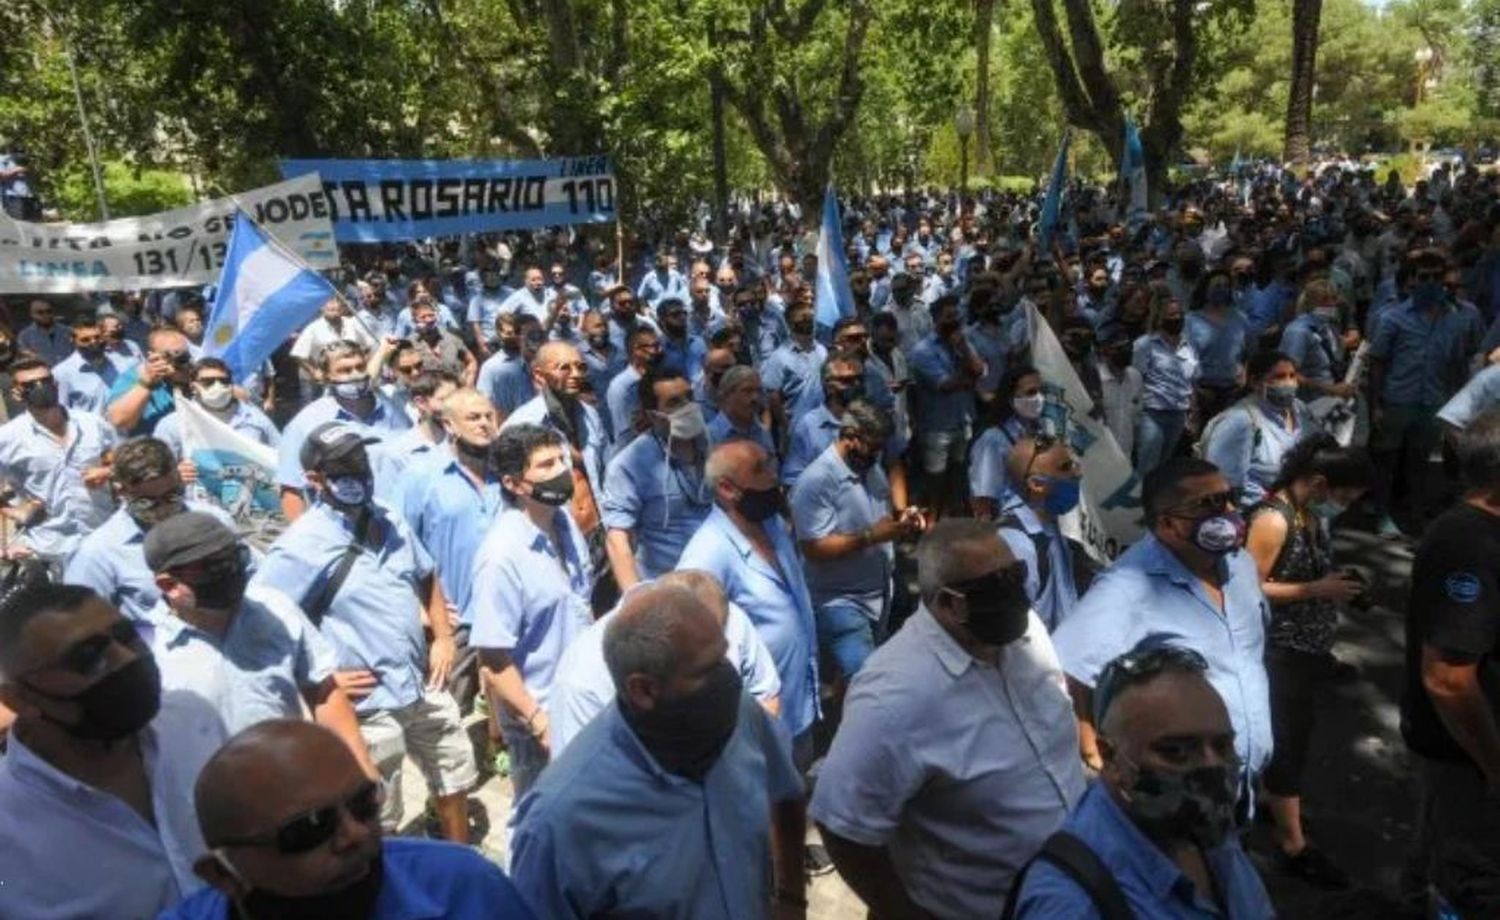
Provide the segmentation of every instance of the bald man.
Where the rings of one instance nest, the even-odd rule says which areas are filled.
[[[500,869],[466,846],[403,837],[382,841],[379,818],[382,789],[365,775],[342,741],[326,729],[302,721],[274,720],[255,725],[230,739],[205,766],[194,788],[200,827],[210,852],[196,861],[194,869],[211,886],[162,916],[161,920],[208,920],[296,916],[378,920],[419,917],[470,918],[529,918],[533,916]]]
[[[782,512],[784,501],[778,482],[775,464],[762,446],[744,440],[721,443],[712,451],[705,467],[705,483],[716,505],[683,550],[676,568],[702,570],[718,579],[730,601],[746,611],[775,660],[782,687],[781,721],[793,737],[799,763],[811,763],[811,729],[819,714],[816,624],[802,564]]]
[[[191,396],[188,387],[191,377],[192,354],[187,338],[175,329],[161,328],[151,332],[146,359],[119,375],[110,388],[105,418],[121,432],[132,435],[150,434],[158,421],[174,411],[174,393],[180,392],[186,398]]]
[[[582,398],[588,379],[589,367],[578,348],[566,342],[551,342],[541,347],[532,363],[532,373],[537,395],[505,418],[504,429],[523,423],[540,425],[560,435],[567,442],[574,475],[574,496],[570,511],[587,537],[599,534],[599,547],[602,552],[602,536],[599,532],[600,511],[609,441],[602,418],[594,406]]]
[[[1000,533],[1017,559],[1026,565],[1026,594],[1050,633],[1073,611],[1093,572],[1082,549],[1060,532],[1057,519],[1077,507],[1081,496],[1082,466],[1066,441],[1054,438],[1020,437],[1006,457],[1007,478],[1020,502],[1003,508],[999,519]]]
[[[1106,666],[1094,693],[1103,769],[1061,829],[1095,856],[1135,917],[1223,916],[1237,918],[1269,918],[1276,914],[1264,886],[1234,833],[1234,807],[1239,788],[1233,729],[1225,703],[1206,678],[1207,662],[1194,651],[1168,646],[1135,649]],[[1018,884],[1016,917],[1026,919],[1101,916],[1098,900],[1051,856],[1051,840]]]
[[[738,671],[726,658],[727,642],[716,614],[687,588],[654,584],[629,592],[604,635],[604,655],[620,704],[606,708],[548,768],[519,806],[512,846],[512,874],[533,909],[550,920],[604,916],[675,917],[770,917],[773,911],[805,912],[803,787],[785,741],[763,710],[743,690]]]

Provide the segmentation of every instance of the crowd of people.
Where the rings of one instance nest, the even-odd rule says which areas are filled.
[[[1495,915],[1500,880],[1500,568],[1500,175],[1444,166],[1412,187],[1354,170],[1257,171],[1175,187],[1159,212],[1127,215],[1118,190],[1074,185],[1058,225],[1038,232],[1039,195],[910,193],[846,199],[842,210],[853,311],[836,319],[817,300],[816,222],[784,203],[736,205],[719,240],[698,226],[647,241],[624,260],[582,231],[512,234],[347,250],[333,298],[255,374],[238,378],[202,341],[213,291],[113,292],[98,302],[32,297],[0,324],[4,588],[0,596],[0,918],[803,917],[809,877],[835,870],[876,917],[1270,917],[1277,911],[1240,837],[1257,815],[1273,824],[1272,870],[1330,891],[1350,886],[1349,872],[1308,834],[1302,802],[1320,697],[1358,672],[1332,654],[1344,606],[1371,603],[1366,581],[1334,560],[1333,535],[1360,516],[1389,541],[1416,541],[1401,727],[1424,779],[1406,893],[1465,918]],[[1090,412],[1134,469],[1145,532],[1109,560],[1072,525],[1090,473],[1078,412]],[[185,402],[275,453],[273,509],[206,489],[182,423]],[[491,772],[506,774],[515,794],[504,868],[472,851],[470,795]],[[402,800],[406,763],[420,770],[428,807]],[[1064,374],[1081,382],[1091,409],[1066,402]],[[1040,360],[1041,338],[1059,342],[1067,365]]]

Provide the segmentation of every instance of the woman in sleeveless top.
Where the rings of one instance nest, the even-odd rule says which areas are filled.
[[[1272,614],[1266,642],[1266,663],[1270,686],[1274,755],[1262,778],[1265,802],[1275,821],[1282,868],[1286,873],[1325,887],[1347,887],[1347,875],[1304,838],[1301,817],[1301,785],[1320,694],[1328,685],[1336,662],[1331,653],[1338,622],[1338,605],[1361,594],[1364,583],[1333,568],[1326,525],[1366,491],[1374,472],[1364,452],[1341,447],[1327,434],[1317,434],[1296,444],[1286,453],[1280,474],[1263,501],[1252,510],[1247,547],[1256,564]]]

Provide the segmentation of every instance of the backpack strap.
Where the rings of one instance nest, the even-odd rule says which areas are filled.
[[[332,568],[331,573],[318,597],[311,603],[303,602],[302,608],[315,627],[321,627],[321,622],[350,573],[354,562],[361,550],[360,544],[356,541],[350,543]]]
[[[1136,920],[1135,915],[1114,877],[1087,843],[1068,832],[1059,830],[1047,839],[1035,857],[1025,865],[1014,881],[1000,920],[1014,920],[1026,876],[1038,860],[1045,860],[1058,868],[1086,893],[1104,920]]]
[[[1045,533],[1029,533],[1014,512],[1008,512],[999,519],[998,527],[1012,529],[1024,534],[1030,539],[1033,544],[1037,559],[1038,592],[1043,591],[1051,578],[1050,541]]]

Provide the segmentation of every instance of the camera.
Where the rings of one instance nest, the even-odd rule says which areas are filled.
[[[1348,606],[1353,609],[1361,611],[1368,610],[1375,605],[1370,593],[1368,580],[1358,569],[1348,568],[1342,573],[1347,577],[1360,583],[1365,588],[1357,595],[1348,601]]]

